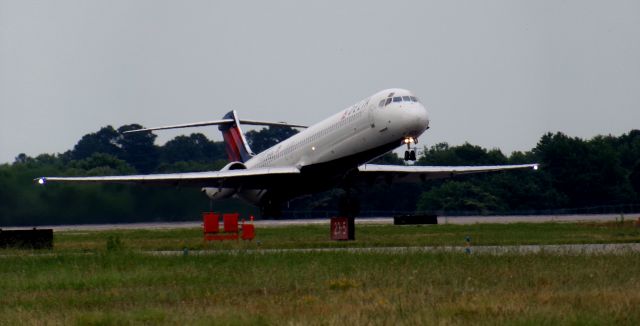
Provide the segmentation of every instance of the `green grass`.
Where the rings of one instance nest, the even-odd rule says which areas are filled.
[[[592,243],[613,243],[640,242],[640,229],[635,227],[631,221],[624,223],[538,223],[451,225],[411,226],[376,225],[358,225],[356,229],[356,241],[346,242],[336,242],[329,239],[329,225],[315,225],[257,228],[255,242],[232,241],[203,243],[201,229],[151,230],[90,231],[74,232],[55,232],[55,250],[86,251],[102,250],[110,237],[117,237],[128,249],[153,250],[180,250],[184,248],[213,250],[271,248],[379,247],[406,246],[424,246],[465,245],[465,236],[471,236],[473,245],[502,245]]]
[[[527,325],[550,324],[640,324],[640,254],[630,253],[615,255],[466,255],[462,253],[418,253],[290,252],[268,253],[238,252],[199,256],[152,256],[139,250],[198,248],[250,248],[258,243],[229,242],[203,245],[200,230],[159,230],[155,231],[57,232],[53,251],[0,251],[0,325],[43,324],[85,325],[176,324],[213,325],[242,324],[390,324],[504,324]],[[313,226],[257,229],[261,247],[277,248],[342,246],[464,245],[464,235],[471,234],[475,245],[496,244],[638,242],[638,231],[630,224],[518,224],[514,225],[427,226],[420,227],[358,226],[356,242],[328,242],[328,226]],[[121,239],[121,245],[114,245],[114,238]]]

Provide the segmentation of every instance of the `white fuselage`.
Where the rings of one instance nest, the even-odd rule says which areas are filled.
[[[245,163],[247,168],[282,166],[295,166],[301,169],[307,166],[325,163],[371,150],[390,143],[397,142],[397,146],[402,145],[402,139],[409,137],[416,138],[424,132],[429,126],[429,118],[425,108],[419,101],[401,101],[393,102],[393,98],[402,97],[416,98],[409,91],[401,89],[387,89],[372,95],[291,137],[255,156]],[[388,97],[392,92],[391,101],[388,105],[380,105],[381,101],[385,102]],[[370,156],[356,165],[363,164],[372,159]]]

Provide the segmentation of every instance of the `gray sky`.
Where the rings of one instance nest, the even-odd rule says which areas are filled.
[[[0,162],[10,162],[22,151],[32,156],[69,150],[82,136],[109,124],[116,127],[135,122],[149,126],[217,119],[230,109],[237,109],[240,117],[311,124],[379,90],[392,87],[409,88],[420,97],[431,113],[431,128],[419,140],[426,145],[444,141],[454,144],[468,142],[508,152],[531,149],[546,131],[562,131],[572,136],[589,137],[599,134],[620,135],[640,125],[640,1],[526,1],[504,0],[482,1],[226,1],[28,1],[0,1]],[[216,129],[186,129],[186,133],[200,131],[217,140],[222,139]],[[175,136],[175,132],[159,132],[161,143]]]

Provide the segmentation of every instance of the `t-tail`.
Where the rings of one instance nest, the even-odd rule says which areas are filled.
[[[241,124],[248,125],[254,125],[274,127],[282,127],[307,128],[303,125],[291,124],[284,122],[271,122],[252,120],[238,119],[236,111],[233,110],[225,114],[221,120],[205,121],[185,124],[139,129],[127,131],[123,133],[142,132],[160,130],[217,125],[222,133],[228,158],[232,162],[245,162],[251,158],[254,154],[251,150],[240,127]]]
[[[218,128],[222,133],[225,144],[226,153],[230,162],[246,162],[254,155],[249,146],[240,127],[240,123],[237,117],[236,111],[232,110],[223,117],[224,120],[233,120],[233,123],[220,124]]]

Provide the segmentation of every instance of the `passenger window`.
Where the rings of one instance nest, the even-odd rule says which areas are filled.
[[[391,103],[392,99],[393,98],[387,98],[385,104],[385,106]]]
[[[410,96],[403,96],[402,99],[403,97],[403,101],[409,102],[411,101]]]
[[[402,101],[402,97],[394,97],[393,100],[393,102],[400,102]]]

